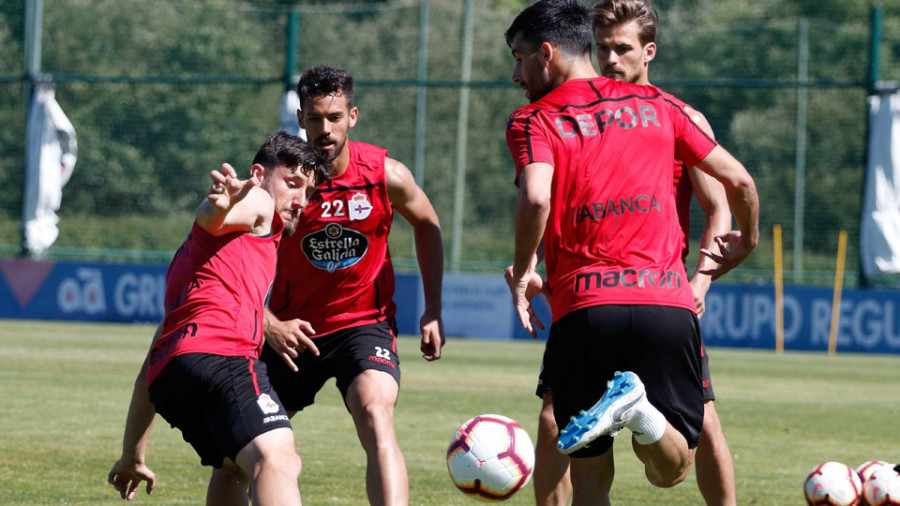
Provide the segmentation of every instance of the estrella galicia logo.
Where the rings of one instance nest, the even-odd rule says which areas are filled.
[[[325,228],[311,233],[304,237],[302,241],[302,249],[308,260],[317,267],[331,272],[349,267],[355,264],[365,255],[369,244],[366,236],[354,230],[345,228],[337,223],[328,224]]]

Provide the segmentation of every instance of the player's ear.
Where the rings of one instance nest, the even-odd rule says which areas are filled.
[[[301,128],[305,129],[303,117],[303,113],[302,109],[298,109],[297,112],[298,123]]]
[[[549,63],[553,56],[554,52],[557,49],[552,43],[544,41],[537,50],[542,54],[542,61],[546,67]]]
[[[268,174],[268,172],[266,168],[260,164],[256,163],[251,166],[250,172],[252,177],[254,177],[261,183],[263,182]]]
[[[354,127],[357,120],[359,111],[357,107],[356,108],[355,106],[350,109],[348,117],[349,121],[349,127],[352,128]]]
[[[644,48],[644,63],[647,64],[655,58],[657,50],[657,45],[653,42],[649,42]]]

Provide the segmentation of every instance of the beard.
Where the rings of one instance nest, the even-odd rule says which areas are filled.
[[[319,150],[318,141],[313,146],[325,162],[329,164],[333,164],[334,160],[338,157],[345,147],[346,145],[346,138],[342,142],[334,144],[334,148],[328,152],[323,152]],[[329,138],[326,137],[320,140],[326,140]]]
[[[292,236],[297,229],[301,213],[297,212],[298,213],[292,213],[292,218],[290,221],[286,221],[282,217],[283,226],[282,237],[285,238]]]

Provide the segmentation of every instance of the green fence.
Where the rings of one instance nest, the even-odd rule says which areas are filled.
[[[26,7],[35,2],[0,0],[0,186],[0,255],[20,254],[26,94],[30,82],[49,82],[78,133],[79,157],[74,175],[63,191],[59,237],[47,257],[166,262],[189,229],[193,210],[204,194],[209,171],[225,161],[245,170],[262,139],[277,127],[280,98],[291,75],[318,63],[344,68],[356,77],[360,120],[350,137],[383,146],[412,170],[435,205],[443,226],[448,269],[498,271],[512,259],[514,201],[513,166],[506,149],[504,131],[507,115],[525,102],[524,93],[509,81],[513,63],[502,34],[516,13],[498,6],[517,2],[451,2],[254,6],[245,3],[120,0],[43,0],[39,75],[26,69]],[[651,69],[651,80],[705,113],[720,141],[754,174],[761,198],[762,244],[742,268],[728,275],[730,280],[772,280],[772,225],[782,225],[787,282],[826,284],[833,281],[839,231],[848,231],[847,282],[851,287],[858,279],[858,237],[865,171],[866,97],[871,77],[900,78],[900,40],[892,38],[900,10],[875,11],[876,24],[867,5],[828,3],[811,16],[799,9],[785,13],[701,9],[700,3],[657,2],[662,20],[658,56]],[[391,238],[392,255],[401,267],[414,267],[410,228],[400,219]],[[695,206],[691,233],[694,251],[703,226],[702,212]],[[885,35],[871,58],[872,26]]]

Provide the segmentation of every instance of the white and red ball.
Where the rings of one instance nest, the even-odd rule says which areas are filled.
[[[870,460],[861,464],[855,469],[860,478],[861,482],[865,485],[865,482],[873,476],[877,472],[883,468],[893,468],[893,465],[881,460]]]
[[[856,471],[848,465],[834,461],[829,461],[821,464],[812,469],[805,481],[804,488],[807,505],[849,506],[858,504],[862,491],[862,483]]]
[[[484,414],[469,419],[459,427],[451,439],[447,453],[447,463],[450,476],[454,484],[466,495],[484,501],[501,501],[506,500],[527,484],[530,479],[534,466],[535,454],[532,442],[526,431],[515,421],[505,416],[494,414]]]
[[[863,496],[865,503],[871,506],[885,506],[900,505],[900,474],[894,467],[889,464],[886,466],[880,467],[865,483],[863,487]],[[896,467],[900,468],[900,464]]]

